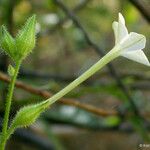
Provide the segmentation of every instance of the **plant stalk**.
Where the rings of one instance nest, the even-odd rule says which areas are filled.
[[[9,119],[10,110],[11,106],[11,103],[13,95],[15,84],[16,79],[18,74],[21,62],[22,61],[18,61],[16,64],[14,75],[12,76],[9,87],[7,96],[6,101],[6,107],[4,117],[2,131],[1,139],[0,144],[0,150],[4,150],[5,149],[5,145],[7,140],[7,131]]]
[[[46,104],[47,102],[47,107],[57,101],[57,100],[61,98],[72,90],[83,82],[99,70],[108,63],[114,59],[119,56],[119,53],[116,47],[115,47],[103,57],[96,63],[85,72],[76,79],[63,89],[53,96],[45,101]]]

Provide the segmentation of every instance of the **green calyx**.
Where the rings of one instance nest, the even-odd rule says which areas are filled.
[[[48,102],[45,101],[40,103],[27,106],[24,107],[20,109],[14,118],[11,125],[9,129],[8,128],[7,138],[11,135],[16,128],[25,127],[29,126],[30,125],[35,122],[35,121],[45,109],[49,106]]]
[[[3,50],[10,58],[16,62],[23,59],[31,52],[35,45],[35,34],[36,16],[34,15],[28,19],[26,23],[20,31],[16,37],[17,38],[13,38],[9,33],[4,25],[1,27],[0,32],[0,45]]]
[[[12,60],[15,56],[14,51],[16,51],[15,40],[9,33],[4,25],[2,25],[0,32],[0,45],[2,49],[3,49],[5,53],[9,55],[10,58],[11,56]]]
[[[30,18],[29,18],[24,26],[20,31],[16,38],[16,46],[18,50],[18,52],[22,58],[24,58],[31,52],[35,45],[35,30],[36,20],[36,16],[34,15]]]

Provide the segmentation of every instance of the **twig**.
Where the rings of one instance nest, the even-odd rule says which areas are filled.
[[[150,89],[150,82],[141,82],[133,84],[132,84],[129,86],[133,89],[147,90],[149,91]]]
[[[120,113],[115,110],[108,111],[107,109],[107,111],[103,109],[94,107],[94,106],[88,104],[84,104],[80,102],[75,99],[65,98],[63,98],[59,101],[57,101],[61,104],[63,104],[71,106],[77,107],[92,113],[97,115],[100,116],[105,117],[113,115],[120,115],[118,114]],[[34,94],[40,96],[44,98],[48,98],[53,95],[53,94],[47,91],[43,91],[35,88],[20,81],[17,81],[16,83],[16,87],[17,87],[26,91],[32,94]],[[0,73],[0,80],[5,82],[8,83],[10,82],[10,80],[8,76],[1,72]],[[149,117],[149,113],[143,113],[144,117],[150,118]],[[131,114],[126,114],[126,116],[129,115]]]
[[[146,20],[150,23],[150,12],[148,8],[147,10],[143,4],[143,1],[139,0],[129,0],[140,12]]]
[[[60,74],[43,73],[41,73],[37,71],[33,71],[21,69],[19,75],[20,78],[30,78],[43,79],[47,80],[50,79],[60,82],[68,82],[66,83],[73,81],[78,76],[64,76]],[[120,78],[125,79],[129,77],[131,77],[135,80],[137,81],[142,80],[150,81],[150,74],[145,74],[135,71],[128,71],[130,72],[123,71],[119,71],[118,73]],[[84,84],[89,85],[94,84],[95,81],[100,79],[104,77],[108,77],[108,71],[104,71],[102,72],[97,76],[99,77],[95,77],[91,79],[89,79],[82,84]]]
[[[105,52],[101,49],[99,47],[96,43],[92,41],[87,33],[81,24],[76,16],[72,11],[67,8],[61,0],[53,0],[65,13],[68,17],[69,18],[72,20],[76,27],[80,29],[80,30],[83,34],[85,39],[89,45],[93,47],[96,52],[101,56],[104,56],[105,54]],[[140,114],[138,108],[137,109],[136,105],[133,100],[128,91],[128,90],[121,80],[114,67],[110,62],[107,66],[108,66],[110,74],[113,76],[117,83],[118,87],[120,87],[125,95],[129,101],[130,102],[130,106],[131,106],[135,114],[135,115],[140,116]]]
[[[56,28],[57,29],[65,23],[68,19],[67,15],[66,17],[62,18],[64,19],[59,20],[59,22],[52,27],[44,31],[39,33],[38,36],[42,36],[40,35],[44,36],[42,35],[52,34],[55,30],[56,32]],[[81,2],[71,10],[74,12],[77,12],[81,10],[85,7],[86,7],[86,5],[92,0],[84,0]]]
[[[116,111],[115,110],[107,111],[103,109],[97,108],[93,106],[88,104],[84,104],[74,99],[66,98],[64,98],[59,101],[58,102],[62,104],[73,106],[80,108],[95,114],[101,116],[105,117],[106,116],[114,115],[118,115],[120,114]],[[42,97],[47,98],[51,97],[53,94],[47,91],[43,91],[35,88],[24,83],[20,81],[17,81],[16,83],[16,87],[20,88],[33,94],[38,95]],[[8,76],[1,72],[0,73],[0,80],[8,83],[10,82],[10,80]]]
[[[92,0],[82,0],[74,9],[73,7],[73,12],[76,12],[83,9],[85,6],[86,8],[86,5]]]

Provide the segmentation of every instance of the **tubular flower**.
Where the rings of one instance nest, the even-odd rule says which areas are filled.
[[[128,31],[125,25],[125,21],[124,18],[121,13],[119,13],[119,17],[118,22],[114,21],[112,25],[113,31],[114,29],[115,39],[115,48],[119,51],[120,55],[134,61],[141,63],[145,65],[150,66],[150,64],[147,58],[142,49],[145,48],[146,40],[145,36],[144,35],[133,32],[128,33]]]

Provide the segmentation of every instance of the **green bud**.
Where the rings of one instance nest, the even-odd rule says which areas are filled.
[[[0,30],[0,45],[1,47],[4,51],[7,54],[16,62],[23,59],[31,52],[35,45],[35,33],[36,18],[34,14],[33,16],[29,18],[24,26],[15,39],[10,35],[5,26],[2,26]]]
[[[13,76],[15,71],[14,67],[11,65],[9,65],[8,68],[8,72],[9,76]]]
[[[3,49],[6,54],[7,54],[12,58],[14,58],[15,55],[14,55],[13,51],[17,50],[16,49],[15,44],[15,40],[14,39],[9,33],[4,25],[1,27],[0,34],[0,45],[2,49]]]
[[[16,42],[17,52],[20,58],[24,59],[27,55],[31,52],[35,45],[35,33],[36,35],[35,29],[36,21],[36,17],[34,14],[33,16],[29,18],[24,26],[17,36],[16,38]]]
[[[10,128],[14,128],[15,130],[15,128],[24,127],[28,126],[35,122],[35,121],[40,115],[47,107],[47,105],[48,107],[47,102],[42,102],[42,103],[31,105],[21,108],[18,112],[13,120],[12,124]]]

